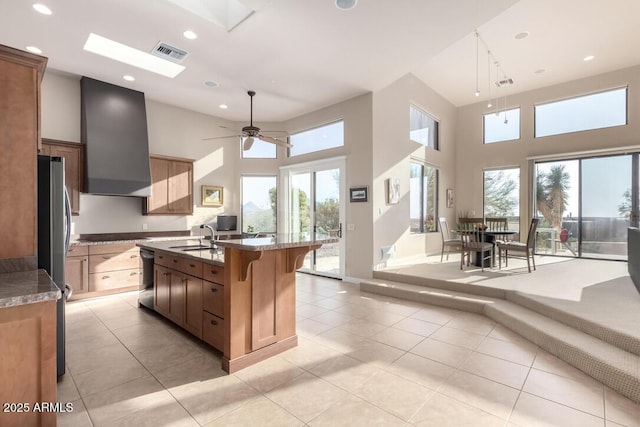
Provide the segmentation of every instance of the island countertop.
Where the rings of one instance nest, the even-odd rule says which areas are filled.
[[[249,251],[265,251],[319,245],[338,242],[340,240],[336,237],[320,236],[313,238],[306,234],[278,234],[271,237],[265,237],[238,239],[222,240],[215,240],[218,249],[209,249],[209,240],[203,240],[204,248],[198,250],[199,239],[171,240],[173,241],[154,241],[138,242],[137,246],[151,250],[158,250],[173,253],[182,256],[205,261],[215,264],[224,263],[224,250],[225,248]]]
[[[0,274],[0,308],[7,307],[11,307],[59,299],[62,294],[59,289],[51,279],[44,269],[30,271],[6,273]]]

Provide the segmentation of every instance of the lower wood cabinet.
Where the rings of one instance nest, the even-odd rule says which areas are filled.
[[[89,291],[89,277],[88,256],[74,256],[70,257],[68,256],[65,261],[65,280],[66,284],[70,285],[73,291],[72,295],[80,295]]]
[[[157,312],[194,335],[220,350],[224,348],[224,287],[222,283],[224,276],[224,268],[181,257],[166,253],[156,252],[154,269],[155,291],[154,307]],[[204,280],[203,278],[211,279],[221,283],[214,283],[208,280]]]

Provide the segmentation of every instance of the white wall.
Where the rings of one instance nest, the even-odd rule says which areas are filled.
[[[438,205],[438,216],[446,216],[450,222],[454,217],[454,210],[445,206],[445,189],[455,187],[455,145],[456,111],[455,107],[414,76],[408,74],[387,87],[374,93],[373,101],[373,214],[374,226],[373,255],[374,267],[378,268],[408,258],[439,252],[442,239],[439,231],[421,234],[411,234],[409,228],[409,181],[410,163],[412,158],[439,168]],[[419,107],[439,121],[440,151],[427,148],[409,139],[409,107],[411,103]],[[386,194],[386,179],[397,178],[400,183],[400,204],[388,205]],[[382,257],[381,248],[393,246],[396,252],[386,264]]]
[[[482,134],[482,117],[487,111],[486,102],[466,106],[458,109],[458,125],[456,129],[456,140],[457,152],[456,161],[457,201],[456,212],[475,211],[479,217],[483,213],[483,170],[487,168],[512,166],[520,167],[521,173],[520,187],[521,191],[520,206],[521,219],[520,230],[527,230],[531,209],[529,183],[530,171],[527,157],[546,155],[558,155],[593,150],[603,150],[640,145],[640,67],[634,67],[514,95],[507,96],[508,108],[521,107],[521,136],[520,140],[483,145]],[[534,138],[534,104],[620,87],[628,84],[628,125],[610,128],[578,132],[541,138]]]

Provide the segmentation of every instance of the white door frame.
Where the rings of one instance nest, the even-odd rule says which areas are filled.
[[[338,275],[340,279],[344,278],[346,267],[345,258],[346,260],[346,235],[345,231],[346,207],[346,156],[339,156],[326,159],[282,166],[280,168],[280,188],[283,190],[278,192],[279,205],[283,207],[282,211],[284,215],[278,215],[277,219],[278,223],[278,229],[282,230],[286,233],[290,233],[289,226],[291,218],[290,205],[290,179],[293,174],[304,172],[313,172],[331,169],[338,169],[340,174],[339,193],[340,201],[339,205],[340,211],[339,220],[343,227],[342,237],[339,242],[340,262],[340,271]],[[312,270],[310,273],[319,274]]]

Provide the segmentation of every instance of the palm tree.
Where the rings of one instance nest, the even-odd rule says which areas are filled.
[[[536,194],[537,209],[553,228],[560,232],[562,227],[563,215],[568,203],[568,191],[570,187],[570,175],[565,170],[565,165],[556,165],[551,167],[548,173],[539,173],[536,185],[537,189]]]

